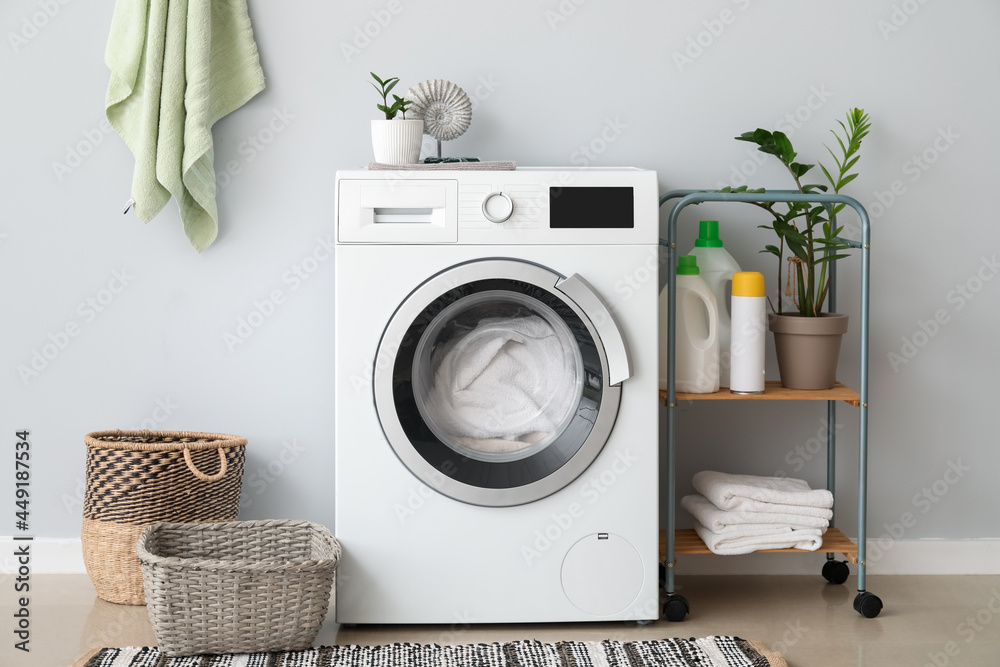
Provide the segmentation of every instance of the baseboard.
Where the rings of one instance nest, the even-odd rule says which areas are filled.
[[[937,540],[869,540],[868,573],[875,575],[935,575],[1000,574],[1000,539]],[[675,571],[678,576],[709,574],[734,575],[772,575],[791,574],[814,575],[820,572],[826,554],[783,553],[779,554],[752,554],[741,556],[685,555],[678,557]],[[80,538],[36,538],[30,542],[16,541],[10,536],[0,536],[0,581],[18,572],[19,563],[14,551],[25,544],[29,545],[31,574],[85,573]]]
[[[14,554],[28,547],[28,565],[31,574],[80,573],[85,572],[80,538],[50,538],[38,537],[28,541],[17,540],[9,536],[0,536],[0,583],[8,576],[17,574],[23,563],[20,557]]]

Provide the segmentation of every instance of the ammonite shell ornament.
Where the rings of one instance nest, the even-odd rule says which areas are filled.
[[[471,122],[471,102],[466,93],[454,83],[440,79],[423,81],[408,90],[406,97],[413,102],[409,112],[413,118],[424,120],[424,132],[437,140],[439,159],[441,156],[441,141],[453,140],[465,133]]]

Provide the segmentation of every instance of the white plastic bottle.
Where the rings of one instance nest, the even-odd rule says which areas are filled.
[[[767,330],[765,284],[763,275],[757,272],[736,272],[732,280],[732,306],[731,375],[730,392],[736,394],[758,394],[765,392],[765,339]]]
[[[702,220],[699,226],[699,236],[690,254],[696,256],[701,276],[715,295],[719,311],[720,367],[720,386],[730,386],[731,309],[727,308],[727,295],[734,273],[741,271],[741,267],[724,248],[719,233],[719,222],[712,220]]]
[[[678,262],[676,281],[676,297],[677,301],[676,324],[675,387],[677,392],[700,393],[713,393],[719,390],[719,311],[714,294],[700,276],[696,258],[692,256],[681,256]],[[669,369],[667,363],[668,342],[667,324],[668,291],[665,287],[661,292],[659,302],[660,332],[660,389],[666,390]]]

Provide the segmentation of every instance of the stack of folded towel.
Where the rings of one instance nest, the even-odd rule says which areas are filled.
[[[711,551],[721,555],[733,555],[750,553],[758,550],[792,548],[814,551],[819,548],[832,516],[833,494],[826,489],[812,490],[805,481],[791,478],[749,476],[703,471],[694,476],[693,485],[699,493],[682,498],[681,504],[695,519],[695,530]]]

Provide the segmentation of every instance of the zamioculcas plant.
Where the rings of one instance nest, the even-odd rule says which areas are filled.
[[[377,108],[385,114],[385,120],[393,120],[398,113],[402,113],[402,118],[405,119],[405,112],[413,102],[394,94],[392,95],[394,102],[390,106],[388,102],[388,97],[392,90],[399,82],[399,77],[393,77],[383,80],[372,72],[370,72],[371,75],[379,85],[370,82],[371,84],[382,97],[383,103],[377,104]]]
[[[791,296],[802,317],[817,317],[821,313],[829,288],[828,264],[848,256],[839,252],[851,247],[837,239],[844,227],[836,227],[836,216],[846,204],[836,204],[829,207],[802,202],[753,203],[773,215],[773,224],[760,226],[775,231],[779,245],[767,245],[763,251],[778,256],[778,284],[780,289],[786,247],[790,254],[785,295]],[[839,148],[839,154],[826,147],[836,165],[834,172],[819,164],[828,184],[802,184],[802,177],[816,165],[795,162],[797,155],[788,137],[780,131],[770,132],[761,128],[735,138],[756,144],[759,151],[776,156],[789,171],[799,192],[804,194],[837,193],[857,177],[859,173],[851,171],[858,162],[861,143],[871,127],[869,117],[860,107],[847,112],[847,123],[838,120],[843,136],[831,129]],[[749,190],[745,186],[738,188],[723,188],[723,192],[763,192],[763,190]],[[782,299],[778,299],[777,313],[782,314]]]

